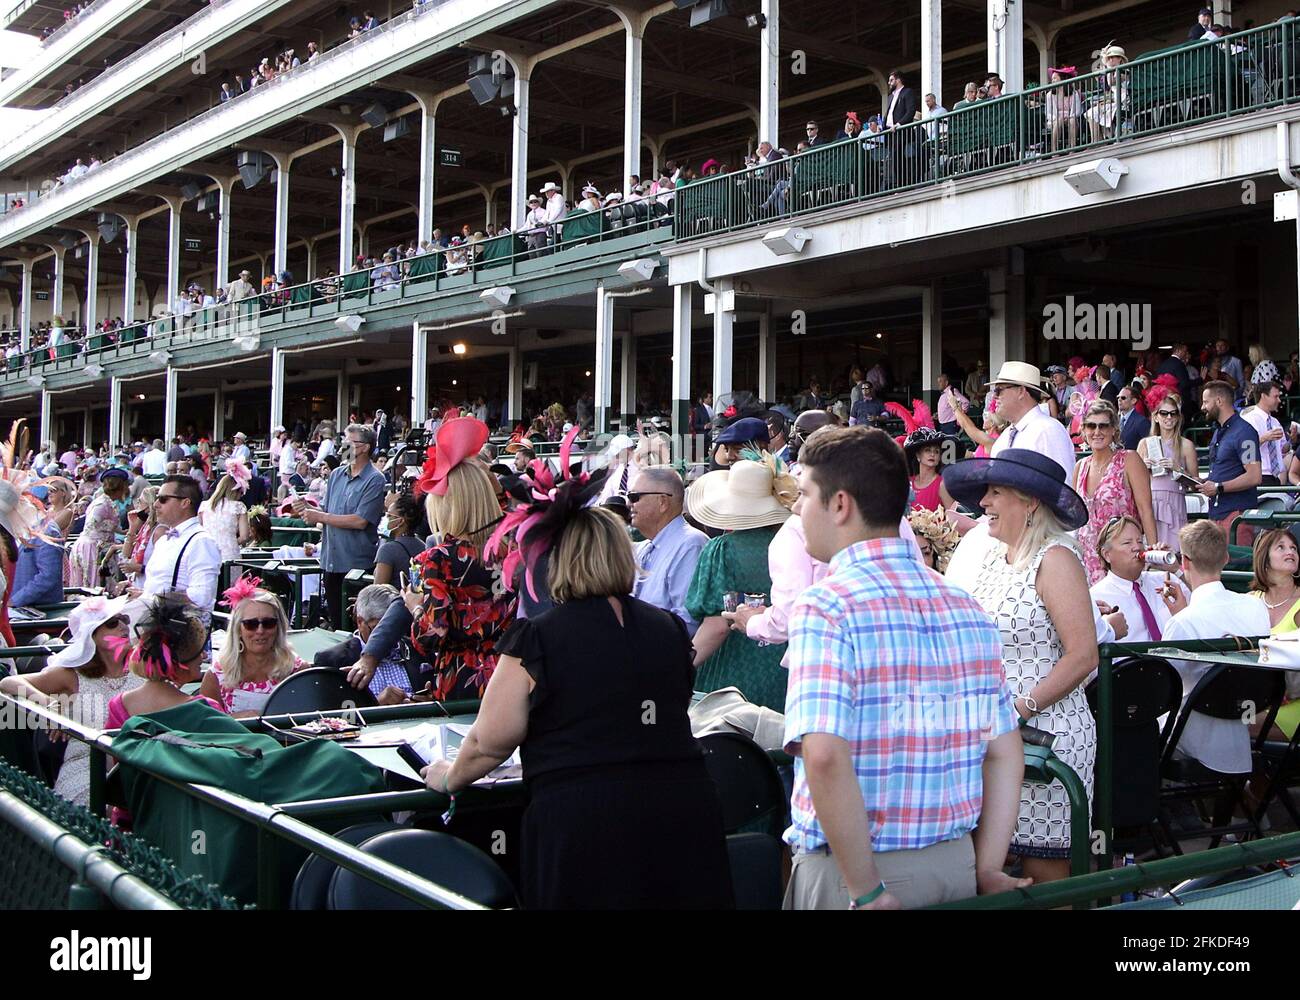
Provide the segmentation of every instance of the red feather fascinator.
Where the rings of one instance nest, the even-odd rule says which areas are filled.
[[[1162,402],[1168,395],[1177,393],[1178,383],[1176,376],[1169,374],[1164,374],[1157,377],[1153,385],[1142,395],[1150,413],[1154,414]]]
[[[430,493],[445,497],[448,487],[448,476],[451,470],[467,458],[477,454],[488,440],[490,430],[482,421],[469,417],[457,417],[443,422],[436,434],[435,443],[426,450],[426,459],[421,472],[413,487],[414,494],[418,497]]]
[[[906,438],[916,430],[923,427],[935,429],[932,412],[926,403],[922,400],[916,399],[913,403],[913,410],[909,411],[901,404],[891,401],[884,404],[886,411],[902,420],[905,429],[904,434],[896,438],[896,442],[901,446]]]

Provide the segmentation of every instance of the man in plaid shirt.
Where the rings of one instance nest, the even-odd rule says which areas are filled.
[[[799,513],[811,557],[830,563],[830,574],[799,598],[791,620],[785,746],[796,759],[791,828],[784,835],[795,856],[784,907],[794,909],[918,907],[1029,884],[1001,871],[1016,820],[1023,774],[1023,753],[1017,718],[1002,667],[1000,633],[977,603],[919,562],[897,531],[909,495],[903,451],[880,429],[826,427],[812,435],[801,450]]]

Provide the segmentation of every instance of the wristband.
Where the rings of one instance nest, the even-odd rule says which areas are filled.
[[[856,910],[866,906],[873,902],[888,890],[885,884],[882,880],[875,889],[864,895],[852,900],[849,905],[849,910]]]
[[[1036,716],[1041,713],[1038,704],[1035,698],[1031,695],[1023,695],[1020,699],[1024,704],[1026,709],[1030,712],[1031,716]]]

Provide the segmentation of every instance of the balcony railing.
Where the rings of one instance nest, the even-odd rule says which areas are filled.
[[[9,354],[0,373],[0,384],[11,385],[31,377],[79,370],[92,363],[104,365],[166,349],[221,342],[252,350],[260,334],[278,331],[286,324],[332,318],[426,300],[440,293],[495,284],[583,263],[605,252],[634,254],[673,238],[671,210],[648,199],[598,212],[570,215],[562,224],[494,238],[264,292],[238,301],[136,323],[111,333],[79,338],[76,331],[57,347],[43,345],[22,353]]]
[[[867,132],[741,171],[699,179],[677,190],[675,230],[680,241],[765,225],[838,206],[870,201],[901,191],[948,185],[960,178],[1007,169],[1089,149],[1102,150],[1142,137],[1300,101],[1300,21],[1288,19],[1216,40],[1187,42],[1115,67],[995,99],[955,107],[946,115],[880,132]]]

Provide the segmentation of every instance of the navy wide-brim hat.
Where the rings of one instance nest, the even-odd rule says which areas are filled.
[[[1086,524],[1089,518],[1087,506],[1082,497],[1066,483],[1066,471],[1052,459],[1033,450],[1012,448],[1000,453],[997,457],[967,459],[947,467],[942,472],[943,483],[949,494],[969,508],[977,509],[989,485],[997,485],[1012,488],[1040,500],[1062,523],[1067,530],[1074,530]]]

